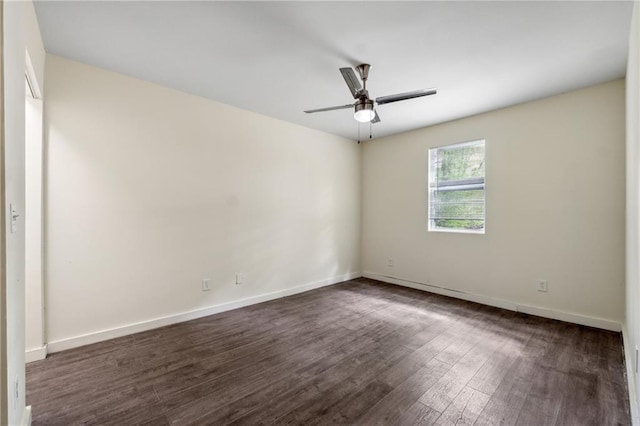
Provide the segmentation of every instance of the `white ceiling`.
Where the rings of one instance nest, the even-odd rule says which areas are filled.
[[[368,87],[372,97],[432,87],[439,89],[437,95],[377,107],[382,122],[372,126],[375,138],[500,108],[618,78],[625,74],[632,1],[545,2],[178,2],[36,2],[36,10],[47,52],[156,83],[277,118],[353,139],[357,138],[357,123],[348,109],[307,115],[302,110],[353,103],[351,95],[337,68],[367,62],[373,65]],[[361,126],[362,133],[368,133],[369,124]]]

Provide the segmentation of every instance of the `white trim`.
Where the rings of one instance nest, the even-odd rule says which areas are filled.
[[[27,79],[31,89],[34,99],[42,99],[42,92],[40,87],[40,83],[36,77],[35,69],[34,69],[28,49],[25,52],[25,78]]]
[[[291,288],[263,294],[216,305],[205,308],[154,319],[86,334],[64,339],[48,342],[48,353],[53,353],[81,346],[153,329],[173,324],[187,321],[255,304],[288,296],[358,278],[363,275],[359,272],[350,273],[311,283]]]
[[[623,324],[622,329],[623,344],[625,359],[627,382],[628,380],[628,390],[631,418],[631,424],[634,426],[640,426],[640,417],[635,384],[635,378],[636,374],[633,370],[633,366],[635,365],[635,349],[630,347],[629,345],[631,341],[628,337],[628,331],[625,323]]]
[[[43,207],[44,195],[43,190],[44,186],[43,123],[43,100],[26,97],[25,102],[25,121],[26,125],[25,138],[25,209],[26,213],[24,222],[25,238],[25,276],[24,281],[26,305],[25,312],[25,337],[30,349],[46,341],[44,318],[44,264],[43,240],[44,222]],[[33,360],[44,359],[45,353],[36,356]]]
[[[429,227],[428,232],[454,233],[472,234],[483,235],[485,234],[485,229],[483,228],[480,230],[469,229],[451,228],[433,227]],[[428,221],[431,222],[431,220]]]
[[[371,272],[363,272],[364,277],[402,286],[439,294],[487,305],[547,318],[608,330],[620,332],[622,330],[621,324],[615,321],[599,318],[586,316],[574,313],[527,305],[515,302],[488,296],[474,294],[461,291],[424,283],[406,280],[394,277],[378,274]]]
[[[45,359],[48,353],[48,345],[46,344],[39,348],[27,350],[25,353],[25,362],[28,363]]]
[[[575,313],[529,305],[517,304],[517,311],[528,314],[543,317],[592,327],[617,332],[621,332],[621,324],[618,322],[601,318],[587,316]]]
[[[469,146],[479,145],[486,142],[484,138],[479,138],[481,139],[478,139],[467,141],[449,144],[447,144],[430,148],[431,149],[437,149],[446,150],[457,149]]]
[[[468,293],[436,286],[421,283],[369,272],[363,272],[363,277],[397,285],[448,296],[455,298],[479,303],[509,310],[516,311],[515,304],[514,304],[505,300],[483,296],[479,296]]]
[[[21,425],[26,426],[30,426],[32,422],[32,411],[31,406],[26,406],[24,409],[22,418]]]

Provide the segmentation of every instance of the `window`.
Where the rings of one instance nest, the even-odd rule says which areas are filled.
[[[474,141],[430,149],[429,154],[429,188],[428,207],[429,231],[446,231],[480,233],[484,233],[485,225],[485,140]]]

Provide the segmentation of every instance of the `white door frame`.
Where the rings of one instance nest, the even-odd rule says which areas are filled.
[[[30,362],[43,359],[47,356],[44,311],[45,307],[43,241],[43,188],[44,153],[43,146],[43,104],[41,91],[27,51],[26,55],[25,78],[25,89],[26,93],[25,108],[25,259],[25,361]]]

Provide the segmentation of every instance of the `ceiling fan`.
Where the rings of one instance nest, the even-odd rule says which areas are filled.
[[[425,89],[379,97],[374,100],[370,99],[366,86],[371,65],[367,64],[361,64],[356,67],[362,81],[362,86],[359,82],[353,69],[349,67],[339,69],[356,102],[352,104],[308,110],[304,111],[306,113],[312,113],[329,111],[343,109],[354,108],[354,118],[358,121],[364,123],[368,122],[375,123],[380,122],[380,118],[374,108],[375,104],[379,105],[421,97],[436,94],[436,88]]]

